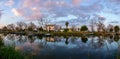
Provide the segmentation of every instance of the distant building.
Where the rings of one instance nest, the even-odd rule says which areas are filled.
[[[49,31],[60,31],[61,27],[60,25],[51,24],[47,24],[49,25],[46,25],[46,30]]]
[[[50,24],[46,25],[46,30],[49,31],[54,31],[55,29],[55,25],[53,24]]]

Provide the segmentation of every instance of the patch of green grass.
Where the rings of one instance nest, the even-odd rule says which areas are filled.
[[[0,50],[0,58],[3,59],[24,59],[24,58],[20,52],[16,51],[15,50],[13,47],[1,47]]]

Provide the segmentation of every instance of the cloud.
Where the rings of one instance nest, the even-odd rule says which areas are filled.
[[[10,7],[14,5],[14,0],[8,0],[5,4],[5,5]]]
[[[27,7],[25,11],[25,9],[19,9],[13,8],[12,11],[15,15],[16,16],[21,16],[28,20],[35,20],[41,17],[42,16],[41,13],[39,9],[34,7],[35,8],[27,9]]]
[[[35,19],[44,17],[47,18],[49,17],[58,19],[56,18],[59,17],[57,18],[62,17],[67,17],[66,20],[67,18],[70,19],[66,16],[72,15],[71,14],[75,16],[79,19],[84,19],[85,17],[85,15],[90,15],[92,13],[100,12],[103,8],[104,7],[100,4],[98,3],[100,2],[93,3],[90,5],[85,6],[87,5],[82,5],[80,4],[84,1],[82,0],[72,0],[72,3],[71,1],[69,2],[66,0],[33,0],[35,1],[31,0],[21,0],[23,1],[19,1],[19,5],[18,7],[20,8],[13,8],[12,11],[16,16],[21,16],[28,20],[37,20]],[[55,15],[53,16],[50,15]]]
[[[72,0],[72,3],[75,5],[79,5],[82,0]]]
[[[13,8],[12,11],[15,15],[16,16],[22,16],[22,11],[15,8]]]
[[[35,1],[31,0],[22,0],[22,6],[25,7],[30,7],[40,5],[38,4],[42,1],[40,0],[33,0]]]

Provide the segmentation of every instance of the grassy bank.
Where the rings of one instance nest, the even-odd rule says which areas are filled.
[[[14,47],[4,46],[3,41],[2,43],[2,38],[0,36],[0,59],[24,59],[23,55],[18,51],[17,50],[16,52]]]
[[[35,31],[37,32],[31,31],[18,31],[20,32],[16,31],[3,31],[5,32],[0,32],[2,34],[16,34],[20,35],[18,34],[23,35],[42,35],[40,36],[44,35],[48,34],[48,33],[54,36],[75,36],[88,35],[97,35],[95,36],[102,35],[117,35],[115,34],[120,35],[120,33],[110,32],[82,32],[78,31],[66,32],[59,32],[49,31],[51,32],[45,31],[39,31],[41,32]]]

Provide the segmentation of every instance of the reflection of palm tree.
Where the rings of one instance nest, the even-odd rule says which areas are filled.
[[[65,44],[68,45],[69,44],[68,39],[70,38],[66,37],[66,39]]]

